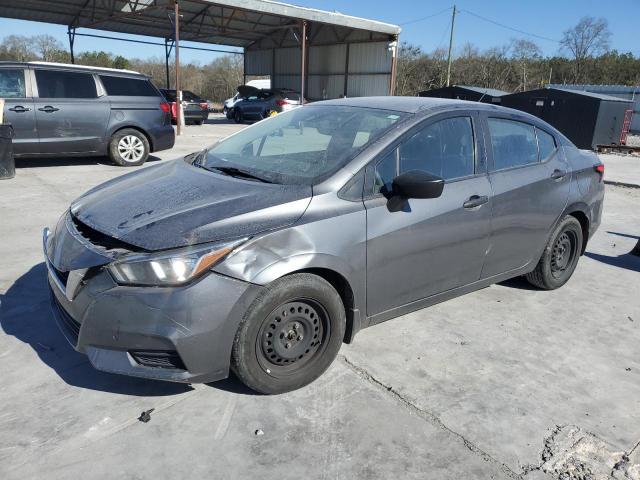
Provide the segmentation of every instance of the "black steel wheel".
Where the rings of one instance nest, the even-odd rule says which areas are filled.
[[[285,303],[274,310],[263,324],[259,335],[256,340],[259,344],[256,348],[258,362],[266,373],[276,372],[284,375],[297,370],[316,356],[321,355],[326,344],[325,340],[330,336],[330,326],[326,310],[317,302],[307,299],[302,299]]]
[[[315,275],[303,273],[291,275],[277,280],[267,287],[265,293],[257,298],[247,311],[235,337],[231,363],[232,369],[245,384],[258,392],[270,394],[281,393],[299,388],[313,381],[325,371],[338,353],[345,332],[345,312],[340,296],[327,281]]]
[[[535,269],[525,277],[532,284],[540,288],[549,290],[558,288],[566,283],[572,275],[576,267],[582,251],[583,237],[582,227],[577,219],[572,216],[567,216],[560,223],[552,235]]]

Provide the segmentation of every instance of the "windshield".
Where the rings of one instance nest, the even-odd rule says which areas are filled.
[[[346,106],[309,105],[286,112],[260,122],[220,142],[210,149],[200,165],[208,169],[238,169],[274,183],[291,184],[315,184],[325,179],[342,167],[358,153],[384,134],[393,125],[407,115],[401,112]]]

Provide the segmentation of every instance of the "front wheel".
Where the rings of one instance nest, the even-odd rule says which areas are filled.
[[[326,370],[336,357],[344,336],[346,320],[343,303],[338,293],[327,281],[315,275],[303,273],[290,275],[276,280],[266,288],[265,292],[256,299],[246,312],[237,332],[232,350],[231,367],[240,380],[252,389],[265,394],[278,394],[297,389],[312,382]]]
[[[541,289],[550,290],[558,288],[565,284],[573,274],[582,251],[583,239],[582,227],[575,217],[567,216],[559,224],[552,235],[534,271],[526,275],[527,280],[533,285]]]
[[[150,151],[149,141],[143,133],[134,129],[124,129],[115,133],[112,137],[109,146],[109,155],[111,160],[118,165],[123,166],[135,166],[142,165],[148,158]]]
[[[239,124],[243,122],[244,120],[244,118],[241,110],[237,109],[234,109],[234,121]]]

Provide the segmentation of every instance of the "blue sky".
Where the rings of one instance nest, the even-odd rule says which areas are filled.
[[[457,16],[455,45],[459,46],[470,41],[482,49],[507,43],[513,38],[527,38],[536,42],[548,56],[559,52],[557,42],[527,36],[493,24],[472,15],[465,10],[517,29],[552,39],[560,39],[564,30],[576,24],[583,15],[607,18],[612,33],[611,47],[623,52],[631,52],[640,57],[640,44],[636,30],[640,13],[640,0],[619,0],[615,2],[598,0],[484,0],[456,0],[456,6],[463,11]],[[356,0],[295,0],[288,3],[328,10],[335,10],[345,14],[364,17],[396,24],[412,22],[402,26],[401,40],[418,45],[427,51],[447,44],[450,20],[450,10],[416,23],[415,20],[440,12],[454,4],[449,0],[396,0],[392,1]],[[76,51],[91,50],[104,50],[127,57],[164,56],[164,48],[82,37],[76,39]],[[14,34],[31,35],[47,33],[56,37],[66,44],[67,40],[65,27],[0,18],[0,36]],[[213,53],[182,50],[183,60],[206,63],[217,55]]]

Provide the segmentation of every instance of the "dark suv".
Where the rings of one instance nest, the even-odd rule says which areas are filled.
[[[172,148],[176,139],[171,123],[170,106],[146,76],[129,71],[37,62],[0,62],[0,98],[5,98],[4,121],[14,127],[14,152],[17,157],[72,156],[109,156],[114,163],[123,166],[141,165],[147,160],[149,153]]]
[[[184,120],[186,124],[202,125],[208,118],[209,114],[209,106],[208,102],[189,90],[183,90],[182,92]],[[174,123],[177,117],[176,110],[177,106],[176,95],[176,90],[170,89],[159,89],[171,106],[172,120]]]

